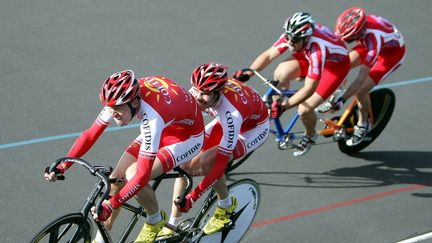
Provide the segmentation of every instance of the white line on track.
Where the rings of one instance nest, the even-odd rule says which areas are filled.
[[[412,238],[397,242],[398,243],[411,243],[420,242],[425,240],[430,239],[432,238],[432,232],[428,232],[430,233],[426,233],[422,235],[417,236]]]
[[[46,137],[26,140],[12,143],[4,144],[0,144],[0,149],[12,148],[20,146],[46,142],[51,141],[78,137],[82,133],[80,132],[78,133],[72,133],[60,135]],[[417,84],[432,81],[432,76],[427,77],[398,82],[387,84],[378,85],[376,88],[391,88],[409,85]],[[139,127],[139,123],[135,123],[124,127],[115,127],[109,128],[104,132],[109,132],[121,130],[126,129]]]

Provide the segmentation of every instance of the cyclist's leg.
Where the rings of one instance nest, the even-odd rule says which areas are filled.
[[[269,120],[267,119],[254,127],[250,129],[244,131],[240,131],[238,141],[233,151],[233,159],[237,159],[255,150],[261,146],[265,142],[268,137],[269,133]],[[229,195],[226,182],[226,178],[224,175],[221,179],[216,182],[213,188],[217,196],[220,200],[227,199]],[[203,154],[202,164],[207,164],[206,169],[207,170],[211,169],[215,161],[217,150],[217,145]]]
[[[179,141],[176,139],[172,140],[172,137],[163,138],[163,145],[166,145],[160,149],[157,156],[154,161],[150,178],[153,179],[169,171],[176,166],[186,163],[199,153],[203,143],[204,136],[202,133],[201,135],[193,136],[183,141]],[[144,206],[148,214],[152,214],[158,212],[158,204],[156,199],[156,195],[153,189],[147,184],[143,189],[138,192],[136,197],[139,203]],[[136,163],[129,167],[127,173],[128,178],[134,175],[136,170]]]
[[[204,138],[204,133],[197,135],[191,135],[188,139],[183,139],[172,137],[168,137],[162,138],[161,146],[163,146],[159,151],[152,168],[151,179],[169,171],[173,168],[189,161],[198,154],[202,146]],[[146,223],[137,239],[147,239],[156,237],[161,231],[163,226],[168,219],[165,219],[166,215],[162,210],[159,215],[159,208],[154,190],[147,184],[142,190],[137,193],[139,202],[143,205],[148,215]],[[153,215],[160,216],[160,217],[152,219]]]
[[[181,165],[181,168],[186,171],[193,172],[198,172],[204,174],[200,166],[200,160],[202,156],[203,152],[209,148],[219,144],[220,139],[215,139],[217,133],[220,137],[222,133],[222,128],[220,124],[216,118],[206,125],[205,130],[205,138],[204,145],[202,148],[200,153],[191,160],[186,162]],[[183,178],[177,178],[175,181],[173,191],[173,202],[171,207],[171,211],[169,221],[172,225],[176,225],[180,223],[182,214],[174,203],[174,201],[186,187],[186,180]],[[164,236],[164,235],[169,233],[167,229],[163,231],[160,236]],[[211,134],[211,139],[209,138]]]
[[[279,63],[277,67],[274,72],[274,80],[280,81],[278,86],[282,88],[289,89],[290,85],[290,81],[300,77],[306,76],[308,62],[303,55],[293,54],[293,55],[284,60],[283,62]],[[278,95],[271,98],[267,97],[263,97],[263,101],[264,100],[269,107],[272,102],[278,98]]]
[[[302,76],[305,76],[305,72],[301,71],[306,68],[301,68],[308,65],[307,60],[300,55],[296,55],[294,54],[283,61],[283,62],[279,63],[277,67],[274,72],[274,79],[280,81],[280,86],[285,88],[289,88],[290,84],[290,81]]]
[[[369,93],[374,87],[380,83],[400,66],[404,62],[405,56],[405,47],[398,47],[391,50],[381,52],[373,66],[371,67],[369,72],[364,81],[358,89],[356,95],[359,100],[358,102],[359,106],[359,119],[358,124],[365,124],[367,121],[370,103],[369,98]]]
[[[299,116],[305,128],[305,135],[293,155],[296,156],[301,156],[308,152],[314,142],[316,136],[316,132],[315,130],[317,118],[314,110],[332,94],[333,94],[345,79],[348,74],[350,67],[350,61],[348,56],[347,56],[339,62],[327,62],[325,65],[318,84],[314,93],[298,106],[298,110]],[[317,82],[306,78],[305,85],[314,85],[307,82]]]
[[[210,234],[221,230],[231,220],[231,216],[237,207],[238,203],[235,195],[230,195],[226,181],[226,177],[224,174],[215,184],[213,187],[218,199],[217,203],[218,207],[212,217],[203,229],[206,234]],[[262,121],[263,122],[248,130],[240,132],[239,138],[233,153],[235,159],[253,151],[262,145],[267,139],[269,132],[269,120]],[[201,161],[202,165],[206,163],[211,165],[217,162],[215,160],[218,146],[216,146],[211,149],[206,151],[206,158]]]
[[[147,184],[135,195],[135,197],[139,204],[143,206],[146,210],[147,214],[152,215],[158,212],[159,210],[155,192],[154,191],[150,186],[151,185]],[[154,161],[150,178],[154,178],[158,176],[163,174],[164,170],[160,160],[156,157]],[[135,161],[128,169],[127,168],[126,175],[127,179],[129,180],[135,175],[136,171],[136,167],[137,165]]]
[[[299,116],[305,128],[305,135],[311,138],[315,137],[315,129],[316,121],[317,119],[314,111],[315,107],[316,107],[324,101],[324,100],[318,93],[314,92],[306,101],[299,105],[298,110]]]
[[[140,136],[132,142],[123,154],[119,160],[117,164],[115,169],[110,176],[112,178],[120,178],[125,177],[127,168],[137,161],[136,160],[141,141]],[[105,222],[105,227],[109,230],[111,230],[114,223],[120,212],[120,208],[114,209],[112,213],[110,218]],[[111,184],[111,190],[110,195],[112,196],[116,194],[121,190],[125,183],[117,184]]]
[[[187,181],[184,177],[180,177],[175,179],[173,190],[171,212],[169,220],[169,223],[175,226],[176,226],[181,222],[181,218],[182,214],[178,209],[174,202],[187,186]],[[202,173],[200,172],[199,161],[200,153],[192,159],[192,160],[185,163],[180,166],[184,171],[189,172],[193,172]],[[166,230],[165,234],[168,234],[173,231],[170,231]]]
[[[349,54],[350,64],[350,69],[352,69],[356,68],[360,66],[367,53],[367,48],[361,45],[357,45],[351,50]],[[355,94],[360,87],[362,83],[363,80],[355,79],[349,86],[346,90],[343,96],[344,99],[347,100]]]
[[[358,106],[359,113],[357,125],[364,126],[367,124],[368,115],[369,109],[370,104],[369,93],[372,88],[376,86],[376,83],[370,78],[369,74],[360,87],[357,92],[356,95]]]

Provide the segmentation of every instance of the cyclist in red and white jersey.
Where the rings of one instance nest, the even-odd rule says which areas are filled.
[[[173,205],[170,220],[170,224],[177,225],[180,220],[181,212],[187,212],[195,201],[207,190],[213,187],[219,200],[217,210],[204,228],[206,235],[219,231],[224,225],[230,221],[230,217],[237,206],[237,200],[233,195],[229,195],[224,174],[228,161],[232,158],[237,159],[261,146],[268,137],[269,129],[268,111],[259,94],[252,88],[236,80],[228,80],[227,73],[227,67],[212,62],[208,64],[202,64],[193,70],[191,79],[192,87],[191,91],[201,109],[212,116],[214,120],[207,124],[205,130],[205,141],[202,151],[188,164],[183,165],[185,170],[190,171],[200,170],[206,176],[197,187],[183,199],[176,199],[185,183],[183,178],[177,179],[173,195],[177,205]],[[173,232],[165,227],[159,236],[163,237]]]
[[[351,64],[351,68],[360,67],[358,76],[354,80],[345,93],[338,98],[324,103],[317,111],[324,112],[339,109],[346,99],[350,98],[352,95],[356,95],[358,101],[359,113],[359,117],[358,122],[354,128],[354,132],[352,138],[346,141],[347,145],[352,146],[359,144],[364,138],[369,128],[367,123],[369,102],[368,95],[371,89],[381,82],[404,62],[405,56],[405,48],[403,36],[394,25],[382,17],[374,15],[366,15],[363,9],[358,7],[354,7],[346,10],[337,18],[335,29],[336,34],[343,40],[349,43],[354,41],[358,43],[349,53]]]
[[[151,76],[136,80],[133,71],[128,70],[112,74],[101,87],[100,98],[104,106],[102,111],[92,125],[80,135],[67,155],[71,157],[81,157],[90,149],[112,120],[119,126],[126,126],[135,116],[141,120],[140,129],[140,134],[130,145],[123,154],[111,176],[116,177],[127,177],[127,182],[120,187],[113,185],[110,199],[102,204],[103,209],[101,214],[97,215],[93,208],[93,217],[100,221],[106,221],[111,215],[114,209],[118,209],[122,204],[136,195],[139,202],[145,209],[148,217],[141,233],[137,238],[137,242],[152,242],[167,220],[167,216],[165,212],[159,209],[155,193],[148,184],[149,180],[169,171],[174,167],[191,160],[201,150],[204,140],[204,121],[199,107],[193,96],[179,84],[163,76]],[[66,162],[59,165],[56,171],[49,174],[45,173],[46,180],[55,181],[58,174],[63,174],[70,166],[71,162]],[[111,229],[115,215],[106,224],[107,228]],[[97,235],[95,242],[99,240]]]
[[[295,95],[280,104],[280,101],[273,102],[271,111],[273,117],[278,117],[286,110],[298,105],[298,112],[305,127],[305,134],[293,155],[300,156],[308,152],[316,137],[315,128],[317,118],[313,110],[328,98],[346,78],[350,67],[348,51],[345,45],[329,28],[315,23],[310,14],[302,12],[297,12],[286,20],[284,27],[285,33],[268,49],[258,56],[249,68],[259,71],[263,69],[275,59],[288,50],[294,52],[281,63],[278,66],[274,72],[274,79],[279,81],[279,87],[284,88],[288,88],[291,80],[305,77],[304,85]],[[244,70],[235,72],[234,76],[242,81],[248,80],[254,73]]]

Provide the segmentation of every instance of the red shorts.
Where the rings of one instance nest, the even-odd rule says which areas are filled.
[[[173,167],[178,166],[184,163],[189,161],[198,154],[202,147],[204,142],[204,131],[200,134],[196,135],[190,135],[187,139],[183,136],[181,138],[174,136],[166,135],[162,137],[159,146],[159,150],[157,154],[157,157],[161,162],[165,172],[170,171]],[[138,136],[129,146],[126,150],[127,152],[136,158],[138,158],[139,153],[142,142],[141,136]]]
[[[340,85],[346,78],[349,72],[350,68],[350,63],[349,58],[347,55],[344,59],[338,62],[328,61],[324,64],[324,69],[315,92],[319,95],[325,100],[332,94],[333,94]],[[299,53],[293,53],[292,55],[299,63],[301,70],[300,76],[303,77],[307,76],[308,71],[309,67],[309,62],[303,54]]]
[[[383,80],[391,73],[395,70],[404,62],[405,56],[405,46],[400,47],[382,49],[375,62],[372,66],[369,75],[374,82],[378,84]],[[364,64],[368,52],[367,48],[361,45],[357,45],[352,50],[358,52],[361,58],[361,63]]]

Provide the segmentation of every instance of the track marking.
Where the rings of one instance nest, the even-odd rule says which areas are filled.
[[[0,144],[0,149],[12,148],[21,146],[34,144],[52,141],[73,138],[77,137],[82,133],[80,132],[76,133],[72,133],[60,135],[46,137],[27,140],[12,143],[4,144]],[[391,88],[409,85],[417,84],[432,81],[432,76],[430,77],[420,78],[388,84],[379,85],[375,88]],[[124,127],[117,127],[107,128],[105,132],[110,132],[127,129],[139,127],[139,123],[135,123]]]
[[[318,208],[308,210],[284,216],[266,220],[259,221],[253,224],[250,228],[258,228],[277,223],[296,219],[304,217],[318,214],[337,209],[365,202],[395,195],[404,192],[416,190],[421,189],[426,187],[426,185],[419,185],[414,185],[403,187],[392,190],[354,199],[337,203],[328,205]]]
[[[431,239],[432,237],[432,232],[431,232],[421,235],[408,239],[402,241],[396,242],[399,243],[413,243],[422,241],[427,239]]]

